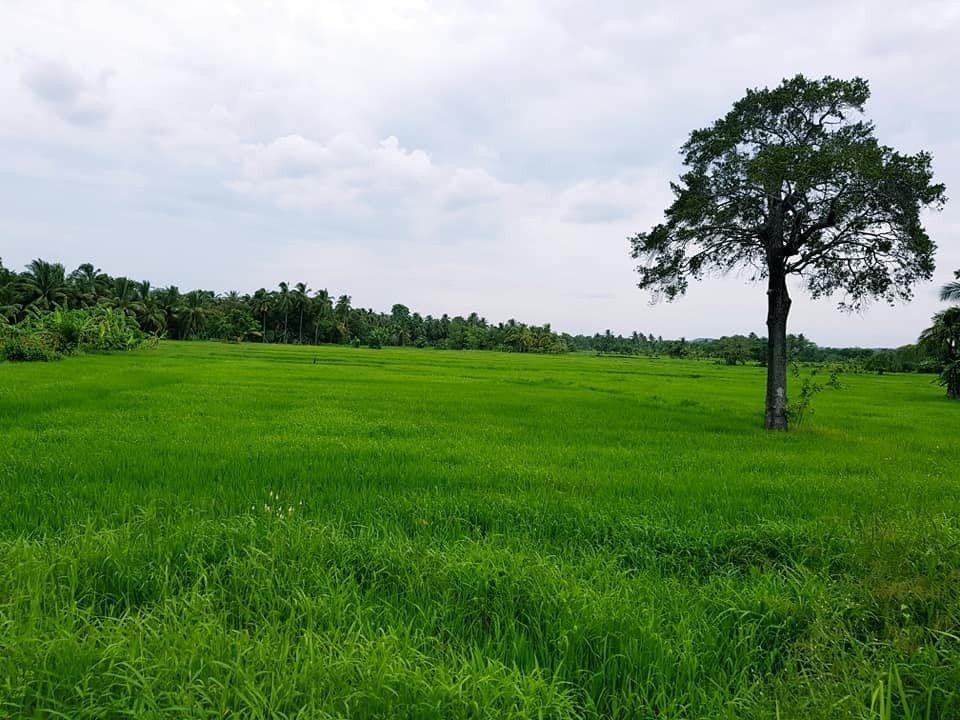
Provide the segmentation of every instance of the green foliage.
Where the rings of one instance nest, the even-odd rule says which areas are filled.
[[[955,467],[960,448],[954,406],[931,401],[928,379],[912,375],[850,375],[800,434],[764,435],[756,431],[753,399],[764,369],[687,360],[344,348],[164,341],[154,352],[70,357],[64,365],[0,365],[0,407],[4,455],[0,475],[0,717],[336,718],[630,720],[637,718],[716,718],[732,720],[871,718],[895,718],[956,718],[960,712],[960,498]]]
[[[381,349],[384,345],[389,343],[390,335],[386,329],[377,327],[369,335],[368,346],[373,349]]]
[[[945,302],[950,301],[960,301],[960,270],[954,272],[956,280],[953,282],[948,283],[941,288],[940,299]]]
[[[960,306],[954,306],[935,314],[932,326],[923,331],[919,339],[919,344],[940,361],[940,384],[946,387],[947,397],[955,400],[960,399]],[[943,297],[949,297],[949,293],[945,292]],[[949,284],[944,290],[949,290]]]
[[[111,277],[87,262],[66,276],[62,265],[37,259],[22,274],[11,273],[0,264],[0,322],[18,324],[37,312],[104,306],[114,308],[135,319],[144,331],[176,339],[218,339],[231,342],[250,341],[281,343],[320,343],[388,345],[553,353],[569,351],[567,339],[553,332],[549,325],[533,326],[513,321],[492,325],[474,312],[467,317],[424,316],[396,303],[389,314],[353,306],[349,295],[340,295],[335,303],[326,288],[312,293],[307,284],[281,282],[275,292],[262,288],[247,296],[234,291],[221,295],[203,289],[181,292],[178,287],[155,288],[147,281],[137,282],[125,277]]]
[[[947,396],[951,399],[960,399],[960,359],[955,359],[945,364],[938,378],[939,384],[947,389]]]
[[[0,358],[13,362],[46,361],[56,360],[61,356],[52,338],[47,334],[36,332],[24,332],[18,329],[7,328],[0,328]]]
[[[122,311],[103,306],[79,310],[64,310],[58,308],[51,312],[34,314],[17,326],[7,326],[2,333],[2,345],[0,356],[11,361],[52,360],[68,354],[90,351],[130,350],[140,345],[144,337],[135,320]]]
[[[672,298],[685,293],[690,278],[699,279],[711,271],[725,273],[745,266],[758,278],[768,277],[772,270],[801,276],[814,298],[843,290],[849,307],[858,307],[871,298],[909,298],[914,284],[933,275],[935,245],[923,229],[919,213],[926,207],[940,208],[946,200],[944,186],[933,182],[930,154],[904,155],[877,142],[872,123],[858,118],[870,93],[866,80],[810,79],[797,75],[773,89],[748,90],[728,114],[709,127],[692,132],[681,153],[688,170],[673,187],[675,201],[666,211],[666,222],[631,238],[633,256],[639,260],[640,286]]]
[[[791,370],[794,377],[801,382],[796,399],[788,403],[787,410],[788,417],[792,426],[798,428],[802,425],[804,418],[813,413],[812,399],[826,388],[837,390],[841,389],[840,376],[843,368],[836,366],[823,368],[819,367],[813,367],[807,375],[803,375],[799,364],[795,363],[791,365]],[[819,378],[822,370],[828,373],[829,377],[825,383],[820,383]]]
[[[218,295],[208,291],[181,292],[177,287],[155,288],[147,281],[135,282],[123,277],[112,278],[87,262],[67,275],[67,307],[74,309],[104,306],[120,309],[149,334],[180,339],[218,339],[226,341],[328,343],[367,345],[375,333],[380,346],[392,345],[533,353],[561,353],[569,351],[595,351],[603,354],[661,356],[678,352],[678,340],[636,332],[626,337],[610,332],[576,336],[555,332],[549,325],[533,326],[512,320],[494,325],[473,312],[466,317],[423,316],[398,303],[387,314],[352,307],[349,296],[341,296],[335,303],[327,289],[311,293],[304,282],[287,287],[289,313],[295,313],[295,329],[284,334],[279,294],[261,288],[250,296],[234,292]],[[684,357],[712,359],[729,364],[766,363],[766,338],[753,333],[710,339],[685,340],[682,344]],[[859,348],[822,348],[800,334],[788,336],[789,359],[802,362],[868,362],[878,351]],[[924,346],[905,346],[869,363],[876,372],[940,372],[944,362]],[[0,265],[0,325],[20,323],[40,310],[21,304],[28,299],[20,294],[21,276]],[[57,264],[38,260],[31,267],[51,268]],[[304,313],[301,332],[300,310]]]
[[[680,340],[672,344],[668,350],[668,356],[675,358],[682,358],[687,357],[689,353],[689,349],[685,339],[681,338]]]
[[[796,276],[815,299],[842,292],[844,308],[857,309],[872,299],[908,300],[916,284],[933,276],[936,246],[922,226],[921,211],[942,208],[946,200],[944,185],[934,182],[931,156],[924,151],[910,156],[878,143],[872,123],[861,118],[870,90],[863,78],[810,80],[798,74],[775,87],[748,91],[727,114],[708,127],[693,131],[681,149],[685,171],[672,187],[674,197],[662,223],[629,238],[633,258],[638,260],[639,286],[671,301],[685,293],[691,279],[699,280],[708,274],[746,270],[753,281],[766,279],[769,346],[765,428],[786,431],[787,322],[791,304],[786,278]]]

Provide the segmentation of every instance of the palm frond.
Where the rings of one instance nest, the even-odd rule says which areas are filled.
[[[945,302],[952,301],[960,301],[960,280],[948,283],[941,288],[940,296],[940,300]]]

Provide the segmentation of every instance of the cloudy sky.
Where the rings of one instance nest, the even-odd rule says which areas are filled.
[[[955,89],[960,63],[960,2],[940,1],[766,3],[505,0],[476,2],[290,0],[283,2],[1,0],[0,22],[0,258],[16,269],[38,256],[75,266],[89,260],[109,272],[190,288],[249,291],[284,280],[350,293],[356,305],[385,309],[400,301],[421,312],[463,314],[476,310],[494,322],[512,317],[573,332],[604,330],[695,337],[764,330],[765,290],[734,276],[705,282],[675,303],[652,306],[636,285],[625,237],[658,221],[669,199],[668,183],[680,170],[677,149],[689,131],[721,116],[746,88],[776,84],[786,75],[863,75],[874,91],[868,109],[882,141],[904,151],[930,150],[948,194],[960,195],[960,96]],[[912,341],[937,307],[936,285],[924,285],[910,305],[875,305],[860,315],[843,315],[828,301],[811,302],[798,291],[790,326],[824,344],[894,345]],[[928,218],[928,228],[939,245],[937,285],[960,266],[960,200]]]

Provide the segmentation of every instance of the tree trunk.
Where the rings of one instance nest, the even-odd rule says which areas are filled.
[[[299,344],[302,345],[303,343],[303,311],[302,308],[300,312],[299,327]]]
[[[263,317],[262,328],[263,326],[262,342],[265,343],[266,341],[266,314],[264,311]]]
[[[786,327],[791,301],[788,293],[785,274],[780,266],[771,269],[768,287],[768,314],[767,318],[768,338],[767,361],[767,378],[764,429],[773,430],[787,430],[787,339]]]

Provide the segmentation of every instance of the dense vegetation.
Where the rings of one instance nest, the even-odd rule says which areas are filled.
[[[109,276],[86,263],[68,274],[60,264],[37,259],[19,274],[0,266],[0,323],[27,324],[52,310],[110,308],[120,312],[149,334],[176,339],[197,339],[308,344],[352,344],[543,352],[587,351],[655,357],[708,358],[729,364],[766,363],[767,338],[755,334],[727,336],[716,339],[671,339],[638,332],[625,336],[608,331],[590,336],[554,332],[549,326],[530,326],[513,321],[494,325],[472,312],[468,317],[425,317],[397,303],[388,314],[352,307],[349,296],[343,295],[334,302],[327,290],[309,291],[306,283],[282,284],[274,292],[261,289],[250,295],[233,292],[220,295],[210,291],[195,290],[181,293],[176,287],[154,288],[149,282]],[[788,336],[789,360],[807,363],[844,363],[849,370],[876,372],[941,372],[948,363],[942,350],[928,342],[889,349],[820,347],[802,334]]]
[[[4,439],[0,502],[0,717],[583,718],[863,718],[948,718],[960,716],[960,507],[956,407],[932,394],[929,378],[916,375],[850,375],[841,391],[818,397],[818,411],[797,433],[769,435],[756,431],[764,369],[685,360],[344,348],[164,342],[151,352],[71,357],[60,364],[0,365],[0,422]]]
[[[117,309],[102,306],[72,310],[55,308],[51,311],[29,314],[21,323],[14,325],[0,324],[0,358],[15,361],[51,360],[79,352],[122,350],[130,350],[139,346],[144,339],[144,335],[134,318]]]
[[[947,397],[956,400],[960,399],[960,306],[954,306],[935,314],[931,327],[923,331],[920,338],[920,345],[926,352],[939,361],[940,367],[940,382],[946,389]],[[941,301],[960,301],[960,269],[955,274],[957,280],[944,286],[941,291]]]
[[[0,265],[0,313],[8,322],[17,323],[34,312],[43,312],[56,307],[79,308],[105,306],[117,309],[136,319],[145,332],[177,339],[211,339],[308,344],[322,343],[438,347],[453,349],[495,349],[522,352],[566,352],[568,343],[548,326],[528,325],[512,320],[494,325],[474,313],[466,317],[424,317],[397,303],[388,314],[352,306],[351,296],[341,295],[335,299],[325,290],[311,291],[305,282],[292,285],[282,281],[276,291],[260,289],[250,295],[231,292],[219,296],[212,291],[196,290],[181,293],[177,287],[155,288],[147,281],[134,281],[125,277],[112,277],[85,263],[67,275],[62,264],[37,259],[18,275]]]

